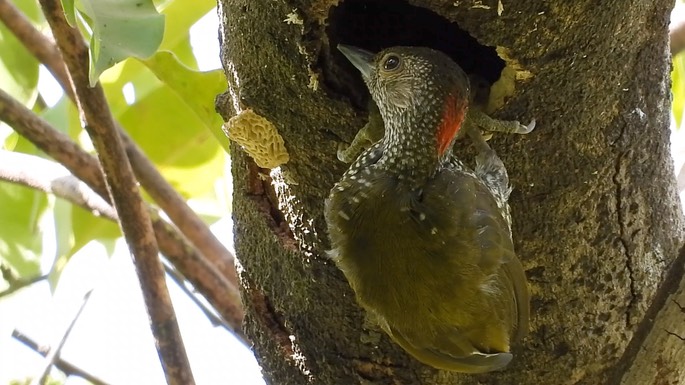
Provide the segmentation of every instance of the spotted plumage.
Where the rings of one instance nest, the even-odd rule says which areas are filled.
[[[444,54],[426,48],[394,46],[375,55],[357,48],[341,46],[341,50],[360,71],[382,116],[385,128],[384,137],[361,154],[333,188],[325,209],[332,249],[331,256],[347,278],[359,302],[391,338],[415,358],[436,368],[475,373],[501,369],[511,361],[510,345],[527,332],[529,298],[523,269],[513,250],[507,200],[510,190],[504,165],[477,132],[471,136],[479,148],[475,173],[450,154],[452,142],[461,128],[468,109],[468,79],[461,69]]]

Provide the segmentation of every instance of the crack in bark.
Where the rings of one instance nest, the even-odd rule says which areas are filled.
[[[281,355],[288,361],[293,361],[294,352],[290,338],[291,334],[285,325],[281,322],[280,317],[267,296],[260,290],[252,288],[249,291],[250,300],[254,308],[254,313],[258,321],[265,326],[263,327],[270,332],[272,339],[279,347],[281,351]]]
[[[674,332],[669,331],[664,329],[664,331],[668,334],[677,338],[684,342],[685,342],[685,337],[681,336]]]
[[[615,165],[615,171],[612,179],[615,186],[615,194],[616,204],[615,208],[619,227],[619,240],[625,260],[625,266],[628,273],[630,296],[625,312],[625,319],[626,327],[631,327],[631,312],[637,301],[637,292],[634,275],[634,271],[632,263],[632,256],[630,250],[626,232],[626,220],[623,211],[623,200],[622,183],[621,178],[623,161],[627,152],[620,152]],[[625,129],[625,125],[621,130],[618,141],[624,135]]]
[[[673,303],[679,308],[681,312],[685,313],[685,306],[681,305],[677,300],[672,300]]]
[[[283,321],[282,318],[266,295],[260,289],[249,288],[248,294],[252,303],[257,321],[263,325],[270,335],[270,340],[274,341],[277,345],[280,353],[284,360],[300,370],[301,374],[307,377],[309,383],[314,382],[314,378],[306,364],[306,357],[295,343],[295,338]]]
[[[299,251],[297,243],[290,229],[283,213],[279,208],[275,190],[272,185],[270,176],[265,170],[257,166],[255,162],[249,157],[246,161],[248,165],[246,194],[255,202],[256,207],[263,212],[268,219],[266,224],[273,232],[286,250],[293,251]]]

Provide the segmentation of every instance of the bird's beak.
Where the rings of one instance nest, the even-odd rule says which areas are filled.
[[[374,68],[373,62],[374,54],[368,51],[353,46],[338,44],[337,48],[340,52],[344,54],[349,61],[360,71],[364,79],[365,80],[369,79]]]

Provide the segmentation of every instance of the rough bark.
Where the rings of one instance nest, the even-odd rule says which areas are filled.
[[[668,19],[672,1],[528,1],[524,2],[411,0],[411,5],[433,10],[442,21],[465,30],[483,46],[496,47],[516,79],[514,92],[494,115],[500,118],[537,119],[537,129],[527,136],[496,136],[491,143],[507,165],[514,189],[511,198],[516,249],[525,266],[533,298],[530,336],[515,352],[514,361],[505,372],[483,375],[463,375],[432,370],[407,356],[376,328],[366,323],[344,278],[326,258],[327,237],[321,208],[331,186],[346,168],[334,158],[337,142],[350,140],[365,119],[365,92],[357,76],[332,49],[339,42],[359,44],[369,49],[398,43],[442,46],[466,68],[493,82],[504,65],[462,37],[452,43],[453,36],[429,33],[436,19],[414,12],[400,1],[370,2],[363,9],[386,14],[372,19],[336,13],[336,8],[356,2],[290,0],[286,1],[221,0],[220,4],[222,53],[231,91],[218,100],[218,108],[227,119],[238,109],[250,108],[276,125],[290,156],[290,162],[272,171],[259,169],[237,146],[233,150],[235,236],[247,315],[246,329],[268,382],[276,384],[521,384],[682,383],[685,379],[683,343],[685,322],[675,322],[685,303],[669,293],[659,293],[662,305],[650,307],[669,267],[683,263],[677,258],[683,227],[669,150],[669,74]],[[646,359],[628,343],[636,336],[651,348],[658,362]],[[404,11],[408,24],[382,33],[368,33],[367,27],[402,22]],[[653,341],[670,337],[681,340],[679,350],[672,339],[665,355]],[[677,287],[683,275],[672,279]]]

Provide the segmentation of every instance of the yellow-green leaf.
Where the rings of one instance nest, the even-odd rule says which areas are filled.
[[[148,157],[157,165],[164,176],[187,197],[205,193],[213,188],[214,179],[223,174],[223,154],[217,142],[205,127],[204,123],[167,85],[158,88],[128,108],[119,118],[122,125],[136,142],[140,145]]]
[[[15,36],[7,28],[4,23],[0,23],[0,88],[27,106],[31,108],[37,96],[38,70],[38,62],[33,56]],[[42,15],[36,1],[18,1],[15,5],[30,19],[36,23],[40,20]]]
[[[164,31],[164,16],[158,13],[152,1],[148,0],[80,0],[80,11],[87,16],[92,32],[90,48],[90,80],[91,86],[96,83],[101,73],[115,64],[129,57],[146,58],[152,55],[158,48],[162,42]]]
[[[62,201],[57,200],[55,207],[55,222],[57,249],[57,258],[48,278],[52,291],[56,287],[62,273],[72,257],[87,244],[92,241],[96,240],[105,245],[109,244],[121,236],[121,233],[117,223],[96,216],[78,206]],[[113,249],[110,247],[108,252],[112,253]]]
[[[216,0],[196,0],[192,1],[176,0],[165,5],[161,13],[165,15],[167,19],[167,24],[165,28],[164,37],[160,49],[165,50],[172,50],[183,40],[187,40],[189,35],[189,29],[194,24],[203,16],[213,8],[216,7]]]
[[[62,7],[65,15],[65,17],[70,26],[75,27],[76,27],[76,16],[75,11],[76,13],[74,0],[61,0]]]
[[[79,135],[83,130],[80,123],[77,110],[73,103],[65,95],[52,107],[47,109],[41,113],[41,117],[49,123],[55,128],[68,135],[73,139],[77,139]]]
[[[93,240],[109,240],[116,239],[121,236],[121,232],[117,223],[104,218],[98,217],[78,206],[72,206],[71,211],[71,218],[73,234],[73,243],[70,252],[67,254],[70,256],[74,254],[89,242]]]
[[[20,277],[36,276],[39,272],[40,264],[40,256],[42,249],[42,234],[38,225],[40,217],[47,206],[47,198],[45,194],[29,188],[7,182],[0,182],[0,202],[2,202],[2,215],[0,215],[0,260],[5,262],[15,270]]]
[[[143,61],[159,80],[168,85],[193,112],[221,145],[225,151],[229,152],[229,141],[221,129],[222,119],[214,110],[214,101],[215,97],[226,90],[226,80],[223,70],[203,72],[193,70],[187,67],[177,60],[176,56],[170,52],[162,51],[157,53],[149,59]]]

